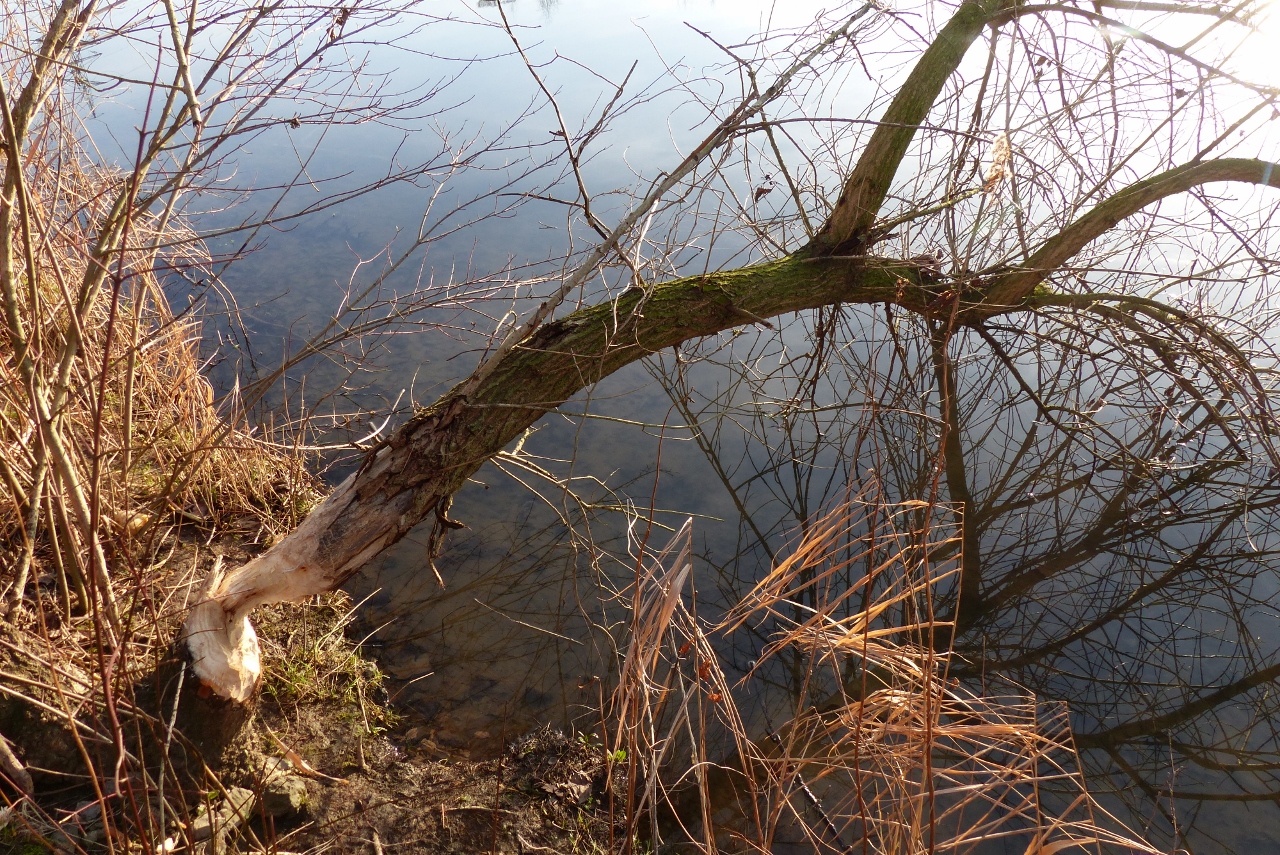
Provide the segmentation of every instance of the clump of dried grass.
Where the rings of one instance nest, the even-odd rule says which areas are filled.
[[[0,637],[0,735],[20,743],[15,760],[27,768],[6,772],[0,792],[14,809],[0,817],[0,835],[13,832],[63,848],[137,852],[140,840],[162,841],[186,808],[190,779],[180,777],[168,753],[185,747],[160,699],[159,677],[177,625],[215,555],[205,544],[225,534],[242,541],[267,539],[294,526],[317,498],[318,488],[301,457],[253,432],[238,401],[218,401],[202,370],[200,317],[171,310],[163,287],[170,272],[207,274],[208,256],[193,234],[163,206],[120,224],[120,204],[137,178],[127,172],[94,166],[80,148],[74,97],[52,83],[46,106],[21,140],[0,140],[0,172],[13,202],[0,208],[0,459],[0,606],[6,618]],[[55,811],[61,797],[98,805],[93,833],[68,830],[80,820]],[[24,798],[26,775],[34,776],[42,799]]]
[[[254,435],[235,400],[219,403],[201,369],[200,318],[175,314],[166,300],[161,277],[177,269],[203,271],[207,260],[200,243],[179,221],[163,213],[131,221],[127,228],[127,251],[94,255],[100,226],[130,175],[87,165],[72,131],[49,120],[31,136],[22,173],[26,202],[10,231],[11,256],[3,296],[8,322],[0,328],[0,476],[0,542],[6,546],[0,572],[11,605],[23,598],[34,562],[59,577],[66,606],[74,594],[86,610],[92,586],[108,601],[121,598],[132,581],[123,567],[147,561],[163,544],[175,524],[264,538],[292,528],[316,499],[317,487],[300,456]]]
[[[921,502],[887,504],[872,486],[815,522],[795,549],[717,626],[705,626],[686,604],[691,528],[688,523],[663,551],[641,556],[634,597],[637,622],[612,707],[617,724],[610,748],[626,751],[637,786],[625,803],[633,835],[657,844],[684,839],[706,854],[731,846],[769,852],[785,842],[818,852],[855,852],[891,855],[998,850],[1040,855],[1064,852],[1156,852],[1099,807],[1086,789],[1064,706],[1043,704],[1015,685],[978,692],[947,676],[951,627],[932,612],[936,594],[953,589],[960,565],[960,535],[950,509]],[[753,678],[784,657],[801,688],[789,715],[760,738],[749,738],[735,699],[753,689]],[[728,685],[711,637],[767,622],[778,630],[743,685]]]

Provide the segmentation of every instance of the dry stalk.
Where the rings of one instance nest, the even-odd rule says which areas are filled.
[[[93,587],[102,603],[115,613],[121,559],[158,542],[152,535],[167,525],[190,523],[268,537],[290,526],[315,498],[315,486],[281,448],[254,437],[246,424],[228,426],[201,370],[199,319],[176,316],[167,304],[156,270],[173,266],[198,268],[207,261],[191,242],[181,257],[162,258],[142,249],[122,254],[121,274],[106,280],[89,275],[94,261],[84,252],[109,211],[103,207],[127,176],[87,166],[71,130],[51,121],[40,124],[23,153],[25,168],[8,170],[23,175],[24,205],[17,242],[30,234],[30,262],[16,264],[12,275],[34,285],[5,292],[21,322],[25,360],[0,366],[0,539],[11,547],[4,577],[11,607],[26,594],[32,568],[72,574],[58,583],[79,593]],[[132,242],[140,247],[183,243],[192,237],[176,220],[138,218],[131,223]],[[13,324],[0,330],[0,346],[11,350],[19,345]],[[72,561],[55,562],[52,550]],[[55,551],[55,526],[63,541]]]
[[[263,539],[291,526],[315,499],[316,487],[293,456],[252,434],[240,407],[220,407],[202,370],[199,318],[172,312],[161,285],[170,270],[207,271],[209,256],[179,217],[130,202],[145,169],[130,172],[94,165],[76,117],[83,105],[61,59],[74,52],[93,7],[64,1],[44,19],[35,7],[0,14],[7,64],[0,83],[0,180],[0,588],[6,620],[0,639],[0,706],[14,729],[0,737],[0,770],[20,791],[48,793],[50,779],[65,780],[99,805],[97,825],[88,831],[76,818],[53,818],[28,799],[15,814],[31,835],[62,851],[161,840],[170,835],[172,819],[189,813],[170,752],[191,750],[180,735],[172,734],[135,692],[159,671],[180,619],[200,553],[178,543],[198,522],[202,539],[228,533]],[[42,44],[22,47],[31,33],[41,34]],[[2,741],[13,737],[22,760]]]
[[[768,852],[782,839],[804,839],[814,851],[903,854],[970,851],[987,841],[1029,853],[1126,851],[1156,852],[1103,810],[1087,792],[1064,706],[1043,704],[1015,685],[980,693],[948,677],[950,625],[933,617],[931,598],[957,581],[961,559],[959,526],[949,508],[918,502],[887,504],[873,484],[811,525],[807,534],[719,626],[705,626],[686,605],[691,527],[688,523],[664,549],[644,558],[633,596],[637,618],[612,702],[617,724],[614,749],[627,749],[633,773],[628,816],[632,832],[657,844],[682,839],[711,854],[731,840]],[[783,660],[803,662],[803,691],[786,721],[753,740],[736,702],[760,675]],[[775,626],[775,638],[742,684],[728,684],[711,640],[748,624]]]

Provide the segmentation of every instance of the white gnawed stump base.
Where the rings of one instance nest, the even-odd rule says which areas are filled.
[[[226,574],[215,567],[200,599],[187,615],[181,638],[202,691],[233,703],[247,704],[253,699],[262,676],[262,655],[249,617],[254,608],[273,603],[295,603],[332,590],[385,546],[385,533],[395,520],[385,520],[376,511],[363,514],[351,512],[356,476],[350,476],[290,534],[250,562]],[[335,529],[356,532],[352,539],[341,538],[326,551],[326,535],[332,536]]]
[[[206,599],[191,610],[186,621],[184,637],[193,670],[203,685],[220,696],[241,703],[247,703],[254,695],[262,673],[260,651],[256,635],[248,616],[236,618],[228,615],[216,599]]]
[[[252,713],[262,677],[262,656],[250,616],[255,606],[298,601],[330,590],[341,582],[347,563],[322,560],[322,536],[349,507],[352,479],[344,483],[295,530],[268,551],[242,566],[224,574],[219,559],[196,603],[187,614],[179,641],[179,654],[170,661],[182,670],[159,675],[161,717],[167,717],[176,706],[176,725],[185,742],[197,749],[201,757],[197,769],[204,763],[218,764],[226,748],[238,740]]]

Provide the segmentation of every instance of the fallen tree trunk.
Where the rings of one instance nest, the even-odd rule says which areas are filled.
[[[261,671],[260,654],[248,615],[256,605],[300,599],[335,587],[433,512],[437,519],[432,548],[451,524],[446,515],[451,497],[484,462],[541,417],[580,390],[630,362],[678,343],[777,315],[841,302],[898,303],[924,312],[935,297],[918,286],[913,264],[864,257],[872,224],[916,130],[975,39],[993,17],[1018,6],[1015,0],[967,0],[922,54],[906,86],[896,96],[849,177],[818,238],[809,248],[782,260],[743,269],[685,278],[637,290],[546,324],[536,322],[554,309],[555,297],[536,312],[525,328],[528,335],[509,350],[506,340],[476,374],[404,425],[290,535],[262,556],[210,584],[206,598],[189,613],[182,636],[198,679],[220,697],[242,702],[252,697]],[[783,89],[806,60],[780,76],[768,92],[736,111],[660,186],[666,187],[729,139],[737,126]],[[815,48],[809,60],[837,40],[867,9],[863,9]],[[595,269],[593,261],[561,285],[560,299],[577,278]],[[619,232],[596,251],[595,258],[616,242]],[[637,222],[643,211],[636,208],[625,222]],[[656,202],[657,190],[639,208]]]
[[[779,315],[838,303],[891,304],[954,324],[980,325],[986,318],[1020,308],[1034,309],[1046,296],[1039,284],[1088,243],[1146,205],[1207,182],[1240,181],[1280,186],[1280,171],[1264,161],[1227,158],[1196,162],[1156,175],[1104,200],[1030,254],[1021,265],[959,275],[948,284],[920,265],[865,254],[893,223],[876,228],[876,219],[910,143],[974,41],[988,26],[1034,9],[1014,0],[965,0],[923,53],[869,139],[821,230],[806,249],[785,259],[742,269],[694,276],[628,291],[617,298],[538,325],[557,305],[554,297],[535,312],[522,341],[505,340],[476,373],[395,432],[291,534],[254,561],[210,582],[205,598],[190,611],[182,639],[200,682],[220,698],[243,703],[253,696],[261,671],[260,653],[249,616],[256,605],[300,599],[335,588],[433,513],[432,553],[452,523],[447,515],[452,496],[479,467],[541,417],[578,392],[629,363],[682,342]],[[681,167],[685,172],[728,138],[732,123],[722,125]],[[1201,333],[1249,373],[1225,338],[1208,329]],[[1161,323],[1185,323],[1187,315],[1160,305]],[[1083,309],[1119,296],[1075,294]],[[596,267],[594,260],[561,284],[559,295]],[[973,593],[982,588],[975,568],[960,586]],[[862,12],[814,50],[833,44]],[[616,234],[592,256],[599,260],[616,242]],[[963,195],[921,211],[943,210]]]
[[[436,521],[435,543],[454,523],[446,518],[452,496],[484,462],[522,434],[529,426],[578,392],[629,363],[679,343],[774,316],[835,303],[907,303],[925,307],[930,295],[914,283],[914,268],[900,261],[797,257],[755,267],[676,280],[646,290],[634,289],[617,298],[544,325],[508,355],[473,389],[465,381],[401,427],[292,532],[264,554],[237,569],[210,580],[204,599],[189,612],[182,634],[197,678],[220,697],[243,703],[253,696],[261,671],[260,652],[248,615],[258,605],[303,599],[338,587],[370,560],[434,513]]]
[[[580,390],[633,361],[676,344],[777,315],[843,302],[903,304],[924,312],[934,297],[918,286],[913,264],[864,257],[870,228],[918,126],[987,22],[1017,5],[1015,0],[967,0],[923,53],[905,88],[896,95],[883,123],[876,128],[817,239],[809,248],[782,260],[743,269],[684,278],[638,290],[547,323],[535,323],[554,309],[556,297],[540,308],[526,326],[527,336],[510,349],[506,340],[476,374],[404,425],[291,534],[263,555],[210,585],[206,598],[189,613],[182,635],[198,679],[219,697],[247,701],[256,689],[261,667],[257,641],[247,616],[256,605],[298,599],[334,588],[432,513],[437,518],[432,547],[451,524],[446,515],[451,497],[484,462],[541,417]],[[660,186],[667,186],[729,139],[738,124],[781,90],[803,62],[778,78],[771,89],[732,115]],[[817,46],[809,58],[834,43],[866,9]],[[558,295],[596,267],[592,261],[563,283]],[[643,204],[623,222],[638,222]],[[620,232],[595,252],[599,259]],[[661,193],[646,198],[650,206]]]
[[[941,281],[915,263],[872,256],[820,256],[806,252],[753,267],[683,278],[639,289],[542,325],[477,379],[464,381],[395,432],[293,532],[261,556],[209,584],[205,598],[189,612],[182,637],[199,681],[219,697],[243,703],[254,694],[261,672],[260,652],[248,614],[258,605],[298,600],[336,588],[382,551],[434,513],[433,552],[447,529],[458,526],[446,517],[452,497],[479,467],[539,419],[581,390],[634,361],[680,343],[772,317],[833,304],[893,304],[913,312],[974,326],[995,315],[1053,304],[1138,303],[1144,313],[1159,307],[1171,325],[1191,322],[1184,312],[1124,295],[1051,295],[1039,289],[1046,277],[1109,227],[1155,201],[1210,182],[1239,181],[1280,186],[1280,171],[1257,159],[1221,159],[1174,169],[1115,194],[1072,223],[1023,264],[953,285]],[[1239,357],[1225,337],[1206,327],[1200,333],[1235,362]],[[977,591],[980,580],[962,579],[962,585]]]

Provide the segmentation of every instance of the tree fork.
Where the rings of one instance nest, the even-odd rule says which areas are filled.
[[[256,605],[300,600],[335,588],[434,511],[446,525],[445,504],[480,466],[542,416],[580,391],[629,363],[685,341],[712,335],[748,322],[836,303],[891,303],[925,316],[935,315],[939,285],[925,286],[917,264],[872,256],[816,256],[804,251],[784,259],[736,270],[704,274],[626,291],[620,296],[542,325],[478,379],[469,378],[401,427],[288,536],[264,554],[210,584],[205,598],[190,611],[182,634],[197,677],[220,697],[244,703],[254,694],[261,671],[260,653],[248,615]],[[1226,181],[1280,185],[1280,175],[1260,160],[1222,159],[1175,169],[1116,193],[1049,240],[1022,265],[997,275],[954,315],[958,323],[971,324],[1034,304],[1036,286],[1094,238],[1150,203],[1206,182]]]

